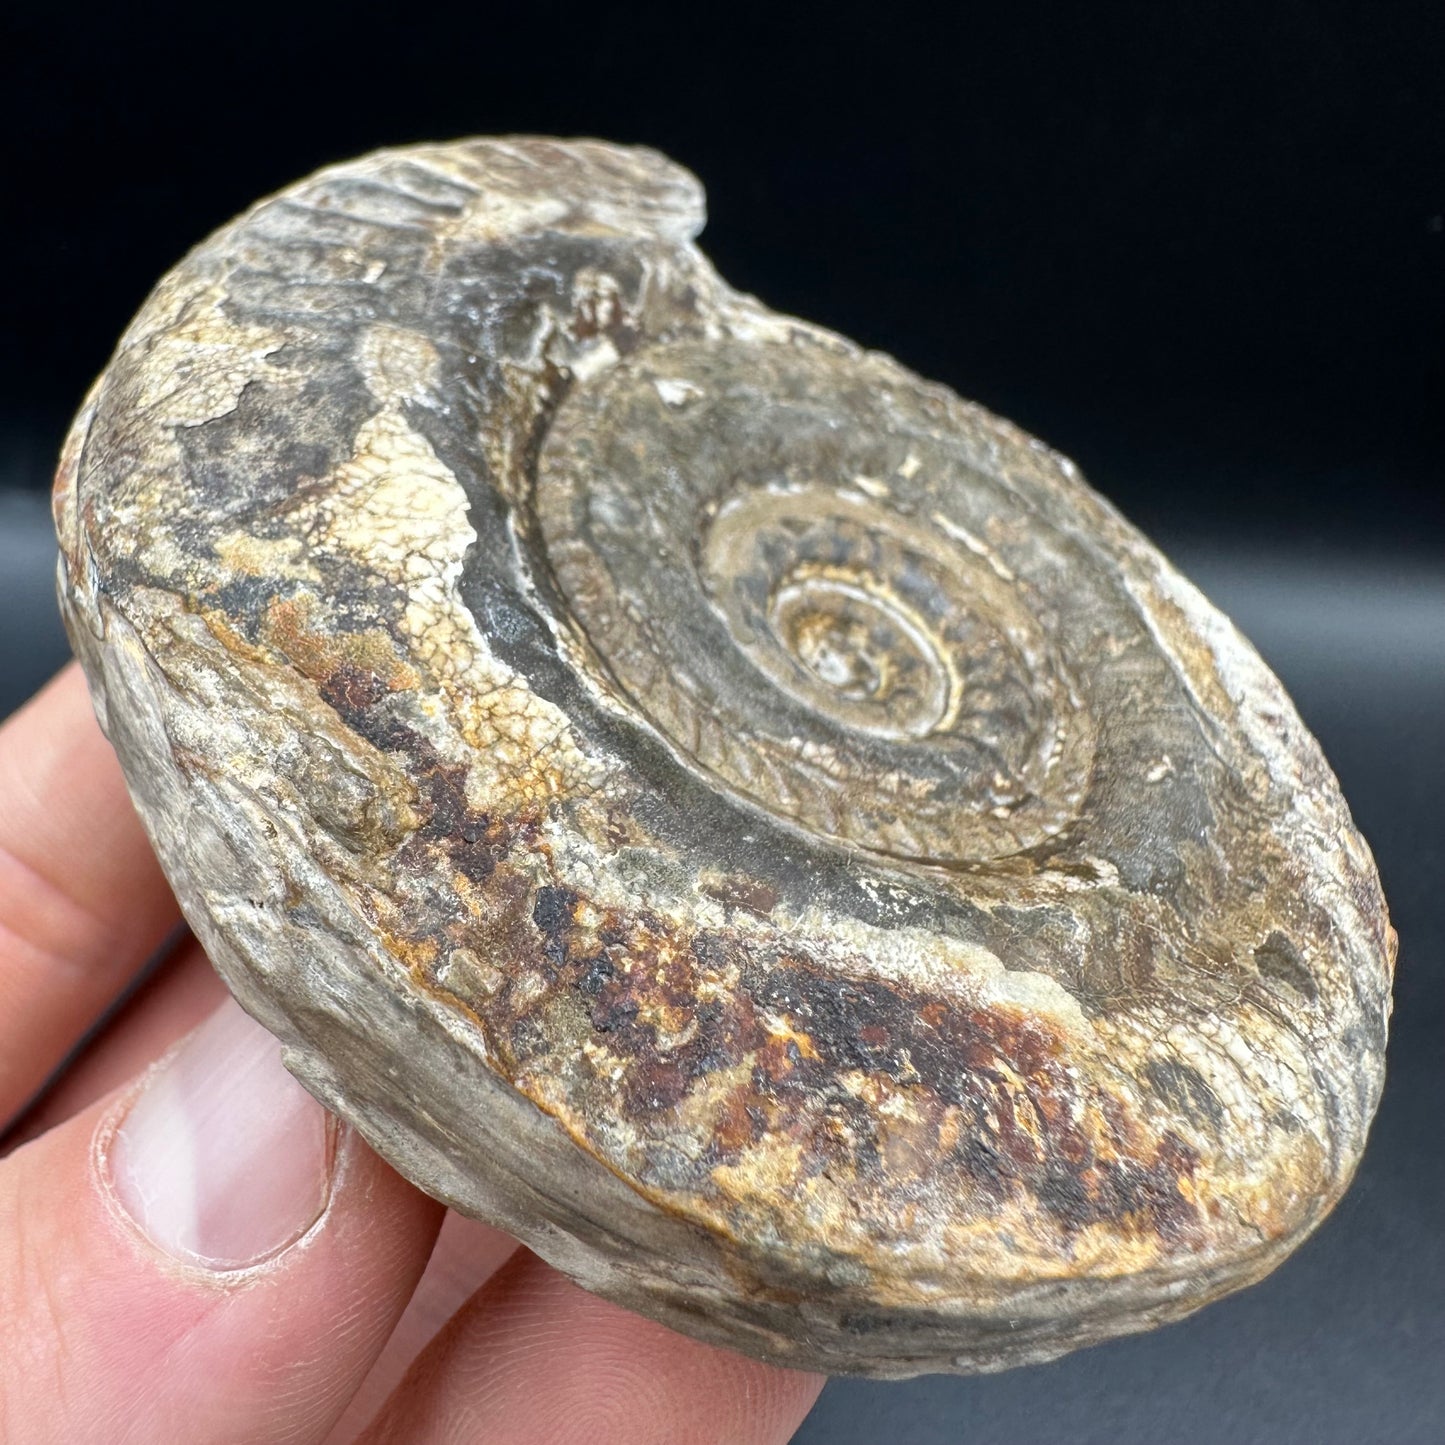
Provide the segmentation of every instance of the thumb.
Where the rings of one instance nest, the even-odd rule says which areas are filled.
[[[284,1071],[276,1041],[229,1002],[167,1057],[133,1082],[0,1163],[0,1438],[42,1442],[74,1439],[298,1442],[323,1439],[381,1349],[422,1273],[443,1212],[383,1164],[354,1133],[341,1127]]]

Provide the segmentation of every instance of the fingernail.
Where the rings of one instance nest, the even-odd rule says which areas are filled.
[[[329,1115],[283,1068],[279,1044],[232,1001],[227,1002],[154,1073],[116,1132],[109,1153],[114,1192],[141,1230],[163,1251],[186,1262],[221,1270],[255,1264],[280,1252],[308,1230],[324,1210],[330,1185],[333,1138]]]

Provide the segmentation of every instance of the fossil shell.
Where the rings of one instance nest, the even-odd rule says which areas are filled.
[[[84,406],[62,458],[56,500],[68,625],[142,813],[192,924],[241,1001],[282,1038],[295,1073],[415,1182],[463,1211],[501,1225],[586,1286],[687,1332],[790,1365],[881,1375],[998,1369],[1176,1318],[1266,1273],[1324,1217],[1352,1176],[1380,1090],[1394,943],[1374,867],[1325,762],[1275,679],[1231,626],[1057,455],[1015,428],[879,355],[729,290],[692,243],[704,216],[695,179],[652,151],[515,138],[387,151],[324,171],[261,203],[201,245],[157,286]]]

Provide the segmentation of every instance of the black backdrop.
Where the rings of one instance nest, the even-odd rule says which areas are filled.
[[[205,3],[28,8],[6,20],[0,115],[8,147],[2,256],[8,341],[0,355],[0,408],[47,458],[66,415],[160,270],[242,206],[320,164],[384,144],[513,129],[654,143],[696,170],[709,188],[713,216],[704,241],[726,278],[777,306],[833,326],[1000,410],[1070,454],[1146,529],[1235,526],[1263,538],[1433,547],[1445,537],[1445,497],[1437,479],[1445,422],[1445,15],[1437,0],[1342,5],[1276,0],[1239,3],[905,6],[612,6]]]
[[[43,489],[65,421],[150,284],[190,245],[253,199],[320,165],[379,145],[505,130],[593,135],[657,145],[698,171],[713,215],[702,242],[730,282],[880,348],[1011,417],[1079,460],[1094,483],[1167,547],[1263,647],[1321,738],[1377,851],[1403,941],[1390,1090],[1361,1180],[1325,1232],[1267,1284],[1162,1334],[996,1380],[832,1387],[801,1438],[809,1441],[1435,1440],[1445,1435],[1442,1114],[1442,772],[1438,742],[1445,725],[1445,11],[1436,0],[1058,5],[789,7],[324,5],[192,4],[10,9],[0,21],[0,123],[5,159],[0,255],[0,488]],[[59,655],[46,588],[50,552],[36,497],[0,502],[0,649],[7,704]]]

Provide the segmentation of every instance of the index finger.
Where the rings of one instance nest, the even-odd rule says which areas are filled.
[[[0,728],[0,1128],[18,1112],[160,944],[179,919],[179,911],[132,806],[115,756],[96,722],[79,668],[72,663]]]

